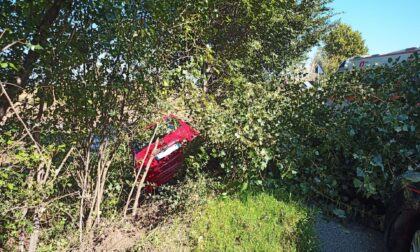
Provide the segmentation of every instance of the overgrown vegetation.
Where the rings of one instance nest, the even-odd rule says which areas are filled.
[[[134,140],[150,141],[142,138],[144,126],[166,114],[173,113],[186,120],[201,132],[201,144],[191,148],[185,159],[186,168],[177,179],[200,182],[203,177],[211,177],[218,182],[211,185],[215,193],[245,191],[251,187],[267,187],[286,186],[290,192],[329,202],[328,207],[341,217],[349,213],[376,214],[387,197],[394,178],[404,170],[419,170],[419,76],[420,64],[418,58],[392,68],[383,68],[330,76],[320,80],[310,90],[303,87],[304,72],[297,66],[305,54],[327,34],[331,13],[327,6],[329,0],[297,1],[191,1],[124,1],[116,3],[105,1],[80,2],[56,0],[52,2],[3,1],[0,19],[0,71],[1,77],[0,120],[0,246],[8,249],[36,251],[38,243],[53,250],[61,247],[47,246],[50,241],[59,240],[69,232],[77,233],[78,243],[71,248],[87,249],[93,243],[104,218],[140,218],[137,210],[123,208],[132,205],[128,195],[131,188],[140,186],[133,172],[130,145]],[[167,199],[164,205],[178,211],[183,209],[185,194],[177,194],[171,189],[158,195]],[[270,196],[249,196],[255,200],[267,201],[269,206],[283,208]],[[253,207],[253,203],[232,198],[229,206]],[[208,204],[209,215],[224,204],[222,199]],[[294,228],[300,219],[298,211],[290,216]],[[244,231],[232,226],[232,233]],[[291,248],[299,249],[296,244],[289,244]],[[197,197],[204,199],[205,192]]]
[[[223,110],[210,117],[214,122],[206,132],[208,138],[206,142],[208,159],[217,158],[220,169],[225,173],[226,180],[243,187],[273,182],[268,178],[274,178],[275,183],[288,184],[292,191],[328,201],[331,209],[341,217],[345,217],[345,212],[370,217],[375,216],[383,210],[383,205],[388,198],[394,179],[406,170],[419,170],[419,132],[419,107],[417,102],[419,95],[419,61],[416,56],[412,61],[390,67],[380,68],[331,76],[321,80],[311,89],[304,89],[299,79],[288,79],[287,85],[280,85],[276,82],[244,84],[223,105]]]

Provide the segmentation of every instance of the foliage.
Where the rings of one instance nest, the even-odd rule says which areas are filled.
[[[0,244],[8,249],[26,249],[34,251],[38,242],[44,245],[64,232],[63,227],[77,229],[82,244],[90,238],[89,233],[101,222],[101,218],[118,215],[134,180],[129,145],[131,141],[142,136],[142,127],[167,112],[182,113],[172,106],[175,96],[185,114],[204,132],[210,126],[203,123],[221,119],[215,112],[220,111],[226,116],[235,110],[241,97],[238,89],[250,81],[256,81],[261,88],[265,80],[283,73],[287,67],[300,60],[313,45],[317,44],[328,26],[330,12],[327,0],[303,1],[250,1],[246,0],[226,1],[118,1],[11,1],[3,1],[0,16],[0,70],[2,91],[0,97],[1,152],[0,163],[0,208],[5,214],[0,215]],[[200,151],[200,155],[191,155],[191,162],[199,172],[201,162],[212,162],[205,146]],[[225,106],[230,107],[229,112],[223,112]],[[14,206],[18,210],[9,215]],[[231,157],[239,155],[228,151]],[[238,181],[245,177],[239,174]]]
[[[333,73],[337,70],[339,65],[342,61],[351,57],[365,55],[368,53],[368,49],[365,44],[361,33],[352,29],[349,25],[342,23],[337,23],[325,37],[323,40],[324,45],[321,49],[323,57],[322,58],[321,63],[325,70],[329,73]]]
[[[339,206],[348,211],[364,214],[373,208],[382,209],[388,198],[395,178],[407,170],[419,170],[419,140],[418,125],[419,108],[417,103],[419,95],[418,82],[419,61],[417,57],[410,62],[403,63],[393,66],[354,72],[332,76],[313,90],[312,96],[317,98],[310,99],[305,108],[305,115],[299,123],[297,129],[303,133],[300,143],[294,146],[302,153],[292,159],[297,171],[296,176],[291,176],[293,187],[327,198],[334,206]]]
[[[5,1],[1,14],[1,40],[0,67],[2,92],[0,118],[0,244],[9,250],[30,239],[36,241],[39,233],[40,244],[48,248],[48,241],[66,233],[65,227],[77,230],[82,244],[103,217],[114,217],[120,214],[134,181],[130,145],[134,140],[147,141],[144,126],[168,113],[180,115],[201,132],[201,145],[193,147],[186,155],[186,170],[183,191],[165,187],[154,200],[163,200],[174,211],[186,209],[200,203],[208,192],[203,188],[209,175],[221,181],[210,185],[220,190],[245,191],[254,186],[286,186],[294,193],[300,193],[316,199],[326,199],[336,214],[342,216],[356,210],[365,213],[386,200],[394,178],[406,170],[419,170],[419,59],[394,66],[327,76],[309,89],[303,87],[304,74],[295,66],[310,48],[318,43],[327,31],[330,14],[327,0],[305,1],[192,1],[124,1],[111,3],[107,1],[70,2],[58,0],[51,2]],[[268,195],[249,195],[249,200],[234,197],[210,202],[195,231],[203,233],[203,223],[213,222],[213,217],[222,205],[231,210],[238,207],[246,218],[245,207],[256,209],[252,214],[262,214],[255,202],[265,202],[275,218],[281,218],[272,211],[276,206],[292,212],[293,229],[307,216],[298,208],[289,208]],[[367,51],[359,33],[340,23],[326,38],[324,50],[328,60],[335,64],[341,60]],[[200,246],[208,246],[218,234],[215,229]],[[232,225],[232,234],[246,237],[239,225]],[[241,217],[232,213],[219,221],[235,221]],[[235,246],[229,236],[219,238],[230,245]],[[296,243],[286,243],[289,250],[297,247]],[[6,94],[10,94],[13,106],[7,103]],[[292,230],[292,241],[299,236]]]
[[[345,210],[349,213],[366,214],[378,213],[388,198],[395,177],[408,170],[419,170],[419,143],[418,125],[419,107],[417,102],[419,95],[418,84],[419,61],[417,57],[410,61],[393,66],[333,75],[315,84],[314,88],[304,88],[301,81],[296,77],[284,80],[260,83],[245,83],[240,79],[236,89],[213,114],[207,113],[205,124],[209,125],[205,135],[206,139],[205,146],[209,157],[216,160],[225,180],[230,184],[245,188],[250,185],[264,185],[271,178],[276,178],[279,184],[288,185],[291,190],[328,201],[331,208]],[[205,163],[211,163],[215,167],[213,162],[205,160]]]

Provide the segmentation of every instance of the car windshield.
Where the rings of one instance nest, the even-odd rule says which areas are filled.
[[[136,140],[133,141],[133,145],[135,153],[137,153],[148,145],[153,135],[157,125],[159,125],[156,131],[156,134],[153,140],[155,142],[157,138],[161,139],[168,134],[180,127],[180,124],[178,120],[174,118],[170,117],[167,118],[155,124],[151,125],[151,127],[148,127],[144,128],[137,133]]]

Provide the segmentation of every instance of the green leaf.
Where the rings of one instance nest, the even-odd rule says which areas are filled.
[[[108,112],[108,115],[112,117],[113,117],[117,115],[118,115],[118,111],[114,110],[112,110]]]
[[[353,178],[353,183],[354,187],[358,189],[362,187],[363,186],[363,182],[356,178],[354,180]]]
[[[241,192],[245,191],[248,187],[248,182],[247,181],[243,183],[240,190]]]
[[[28,44],[28,45],[30,49],[30,50],[35,51],[36,50],[40,50],[44,48],[42,46],[38,44],[34,45],[32,44]]]
[[[384,171],[384,169],[382,155],[378,154],[376,154],[373,158],[371,162],[372,165],[376,166],[381,167],[382,171]]]
[[[364,175],[365,175],[363,170],[361,169],[363,168],[357,167],[357,176],[360,177],[364,177]]]
[[[262,180],[256,180],[255,183],[256,185],[261,186],[263,184]]]
[[[16,66],[12,63],[9,62],[8,65],[9,67],[15,70],[18,70]]]
[[[337,208],[336,207],[333,211],[333,212],[337,217],[342,218],[346,218],[346,214],[344,210]]]

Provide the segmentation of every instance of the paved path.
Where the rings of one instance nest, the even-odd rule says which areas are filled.
[[[321,247],[322,252],[361,252],[365,252],[385,251],[385,246],[383,237],[383,233],[367,228],[357,224],[342,224],[330,219],[323,217],[319,217],[315,226],[320,239]]]

